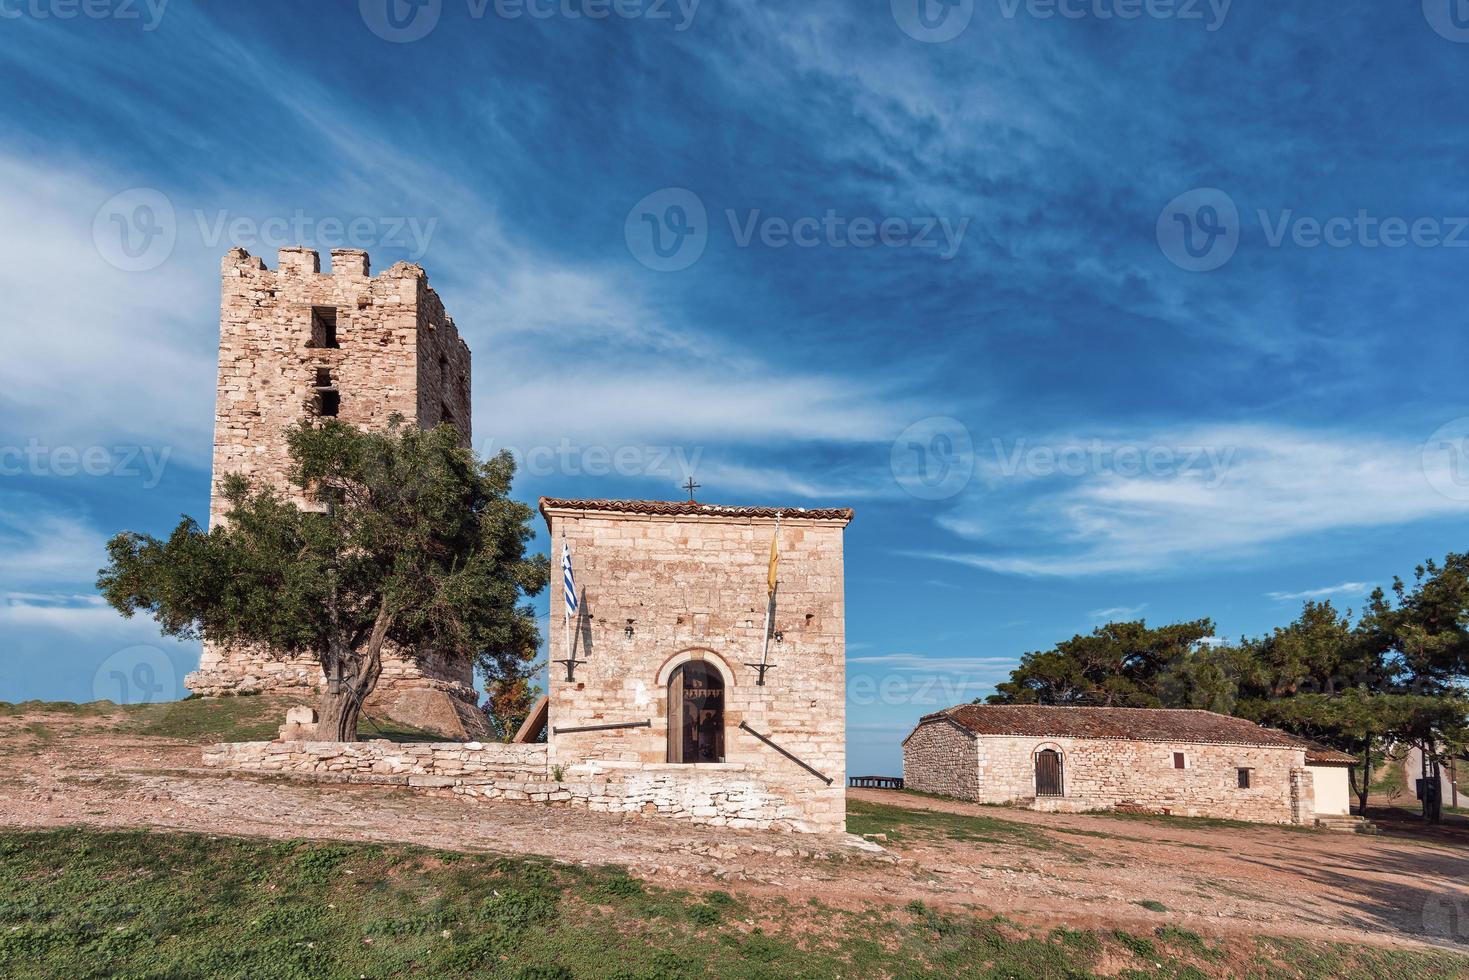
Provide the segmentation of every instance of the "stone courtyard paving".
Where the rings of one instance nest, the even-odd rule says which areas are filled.
[[[140,734],[133,716],[116,710],[91,713],[24,706],[1,711],[0,823],[15,829],[81,825],[102,828],[156,828],[269,838],[317,838],[410,843],[446,849],[539,855],[587,865],[624,865],[644,879],[698,891],[720,888],[751,897],[770,895],[855,909],[920,901],[937,908],[970,909],[1035,925],[1146,930],[1166,925],[1210,935],[1277,935],[1409,948],[1425,944],[1469,950],[1469,835],[1397,831],[1381,836],[1123,816],[1041,814],[886,791],[860,790],[849,793],[850,830],[882,838],[886,850],[873,853],[843,835],[781,835],[710,828],[638,816],[620,817],[561,808],[478,803],[398,789],[238,778],[201,768],[199,738]]]

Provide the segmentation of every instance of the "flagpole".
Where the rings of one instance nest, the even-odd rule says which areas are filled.
[[[565,623],[565,636],[566,658],[569,662],[573,660],[574,639],[572,631],[571,602],[563,595],[563,607]],[[563,564],[569,551],[566,534],[563,530]],[[563,569],[563,592],[568,588]]]
[[[770,582],[762,646],[762,655],[757,686],[763,686],[765,672],[768,668],[768,648],[770,640],[772,620],[778,583],[778,576],[774,581]],[[772,556],[776,555],[776,550],[781,517],[781,512],[777,512],[772,544]]]

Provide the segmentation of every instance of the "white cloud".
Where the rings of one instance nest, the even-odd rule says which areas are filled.
[[[1147,602],[1134,606],[1121,606],[1104,608],[1091,611],[1088,615],[1094,619],[1118,620],[1131,619],[1139,615],[1147,606]]]
[[[35,497],[12,494],[0,499],[0,588],[28,594],[50,585],[90,586],[105,560],[105,536],[80,517],[53,509]]]
[[[1338,585],[1305,590],[1297,592],[1286,592],[1274,591],[1266,593],[1267,597],[1279,601],[1317,599],[1340,594],[1347,594],[1364,595],[1374,587],[1370,583],[1360,582],[1345,582]]]
[[[1016,664],[1016,657],[950,657],[905,653],[858,657],[849,657],[846,663],[884,667],[895,672],[997,672],[1007,673]]]
[[[1230,460],[1222,472],[1185,468],[1135,473],[1111,464],[1076,474],[1036,481],[1032,476],[1016,479],[1017,487],[985,486],[982,500],[973,494],[942,524],[963,540],[971,508],[984,510],[989,523],[1006,533],[982,540],[986,550],[933,549],[922,555],[1009,574],[1073,576],[1162,570],[1189,563],[1234,559],[1259,553],[1264,546],[1315,533],[1343,529],[1384,526],[1464,514],[1469,504],[1438,493],[1424,476],[1421,441],[1260,426],[1225,426],[1181,432],[1146,433],[1124,441],[1129,445],[1213,447],[1215,458]],[[1008,506],[1008,521],[993,520],[999,506]]]

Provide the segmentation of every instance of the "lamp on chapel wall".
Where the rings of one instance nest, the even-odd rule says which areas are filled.
[[[630,639],[634,638],[635,632],[633,625],[633,620],[629,619],[624,629],[625,638]]]
[[[784,635],[782,630],[777,629],[773,635],[774,638],[777,643],[783,643]]]

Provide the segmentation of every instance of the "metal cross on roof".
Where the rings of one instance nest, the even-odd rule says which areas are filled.
[[[695,500],[694,492],[702,486],[694,481],[691,474],[686,483],[681,487],[689,493],[690,503]]]

